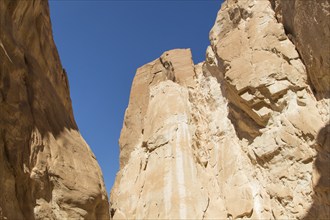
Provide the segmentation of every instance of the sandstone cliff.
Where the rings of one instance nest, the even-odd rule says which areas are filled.
[[[330,67],[330,35],[329,18],[330,4],[328,0],[307,1],[305,0],[292,0],[288,1],[284,0],[271,0],[272,6],[279,22],[283,23],[286,32],[291,41],[293,41],[306,66],[308,76],[310,81],[310,85],[317,99],[329,98],[330,94],[330,73],[329,75]]]
[[[210,34],[210,46],[207,50],[205,62],[193,65],[190,49],[178,49],[165,52],[161,57],[139,68],[133,82],[129,105],[126,111],[120,142],[120,168],[110,198],[111,216],[115,219],[237,219],[241,218],[262,219],[330,219],[330,177],[328,169],[330,165],[329,110],[329,24],[329,1],[324,1],[319,5],[308,3],[314,1],[248,0],[227,0],[222,6]],[[311,7],[313,18],[306,16]]]
[[[62,66],[53,40],[50,20],[48,2],[43,0],[27,1],[0,0],[0,20],[1,24],[0,39],[0,196],[0,219],[109,219],[107,196],[103,181],[102,174],[95,157],[79,132],[73,116],[67,76]]]

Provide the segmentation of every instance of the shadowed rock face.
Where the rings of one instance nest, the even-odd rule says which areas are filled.
[[[141,219],[235,219],[239,218],[262,219],[301,219],[330,218],[329,187],[329,176],[327,172],[329,164],[329,101],[325,84],[321,79],[327,79],[329,75],[324,66],[317,63],[308,63],[303,53],[310,51],[319,60],[328,58],[328,49],[308,40],[305,35],[326,36],[330,20],[321,18],[328,9],[328,1],[324,1],[321,6],[315,6],[315,10],[323,10],[323,14],[313,13],[317,22],[313,28],[314,32],[303,31],[301,24],[305,22],[310,23],[310,18],[301,17],[305,8],[283,6],[283,17],[288,16],[293,9],[298,17],[289,25],[279,19],[275,4],[291,2],[304,5],[301,1],[283,1],[227,0],[220,9],[215,24],[210,33],[210,44],[206,53],[206,61],[196,65],[192,63],[190,49],[178,49],[165,52],[160,58],[139,68],[134,78],[129,105],[126,112],[120,140],[121,156],[121,166],[111,193],[111,214],[114,219],[136,218]],[[296,30],[296,40],[287,32],[290,25]],[[329,44],[329,39],[324,38],[325,45]]]
[[[95,158],[89,147],[80,134],[74,120],[69,92],[69,87],[66,73],[62,66],[53,40],[48,5],[48,1],[13,1],[5,0],[0,2],[0,109],[0,219],[64,219],[69,218],[80,219],[84,218],[95,219],[102,219],[109,218],[107,196],[101,171]]]
[[[314,91],[315,96],[319,99],[330,97],[330,40],[330,4],[329,0],[308,1],[304,0],[292,0],[288,1],[284,0],[271,0],[274,9],[276,13],[276,16],[279,22],[283,23],[286,32],[289,37],[294,43],[297,48],[306,67],[311,87]]]

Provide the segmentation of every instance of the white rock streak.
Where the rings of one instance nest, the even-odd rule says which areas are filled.
[[[165,212],[165,216],[170,216],[171,210],[171,204],[172,186],[172,158],[168,158],[166,161],[165,171],[164,180],[164,196]],[[170,151],[167,155],[171,155],[172,153],[172,145],[168,146],[167,150]]]
[[[183,135],[185,127],[183,125],[182,127],[182,122],[179,122],[178,127],[178,129],[176,135],[176,144],[175,148],[176,152],[176,174],[178,185],[179,203],[180,203],[179,207],[179,211],[180,219],[186,219],[187,214],[187,210],[185,201],[186,193],[185,184],[184,167],[183,155],[181,147],[182,141],[184,141],[184,139]]]
[[[259,218],[260,215],[263,210],[262,207],[262,203],[260,199],[260,194],[259,196],[260,190],[259,186],[256,182],[252,182],[251,184],[250,182],[250,187],[253,195],[254,207],[254,211],[256,216]]]

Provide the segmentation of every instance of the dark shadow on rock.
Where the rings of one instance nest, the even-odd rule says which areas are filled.
[[[33,208],[38,197],[32,190],[42,191],[30,177],[31,170],[36,165],[32,155],[31,144],[34,138],[31,132],[38,130],[41,137],[36,140],[39,144],[38,151],[43,151],[42,137],[46,137],[51,133],[56,139],[65,129],[72,130],[79,130],[74,120],[69,91],[69,87],[66,73],[63,69],[52,35],[49,11],[48,1],[22,1],[0,0],[0,7],[0,135],[0,220],[4,215],[9,219],[34,219]],[[50,200],[51,192],[43,196],[46,201]],[[52,191],[52,186],[48,185],[47,191]],[[43,181],[49,183],[48,178]]]
[[[303,219],[304,220],[326,219],[330,219],[330,121],[326,126],[321,129],[318,134],[317,139],[316,147],[317,151],[317,156],[314,164],[314,168],[318,172],[313,172],[313,185],[314,185],[313,189],[314,193],[313,198],[313,203],[310,209],[307,214]]]

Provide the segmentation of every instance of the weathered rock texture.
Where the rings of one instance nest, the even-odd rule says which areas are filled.
[[[0,5],[0,69],[0,219],[104,219],[109,218],[107,196],[103,181],[102,174],[95,157],[79,132],[73,116],[67,76],[62,66],[53,40],[50,20],[48,2],[43,0],[27,1],[21,1],[1,0]]]
[[[316,22],[303,15],[309,6],[300,7],[303,1],[227,0],[219,12],[215,24],[210,33],[211,46],[207,50],[206,62],[194,65],[192,61],[190,49],[179,49],[166,52],[158,59],[138,69],[133,83],[129,105],[126,114],[120,139],[121,155],[121,164],[111,196],[111,214],[114,219],[228,219],[248,218],[255,219],[330,219],[330,183],[328,167],[330,166],[329,119],[329,101],[327,94],[330,86],[324,81],[329,78],[328,59],[328,48],[320,46],[321,42],[317,42],[318,37],[322,38],[323,44],[328,45],[329,9],[327,0],[314,8],[324,13],[313,12]],[[276,4],[282,4],[282,11],[277,13],[285,19],[294,19],[291,23],[282,22],[275,13]],[[312,30],[306,31],[306,24],[315,25]],[[293,28],[291,36],[286,30],[291,24]],[[296,7],[289,7],[287,2],[296,2]],[[295,18],[288,18],[292,10]]]
[[[330,4],[328,0],[319,0],[315,1],[303,0],[271,0],[272,6],[275,11],[278,21],[283,23],[286,32],[291,41],[293,41],[297,48],[306,67],[308,76],[309,76],[311,88],[313,89],[315,94],[318,99],[326,98],[330,98],[330,72],[330,25],[329,19],[330,11]]]

